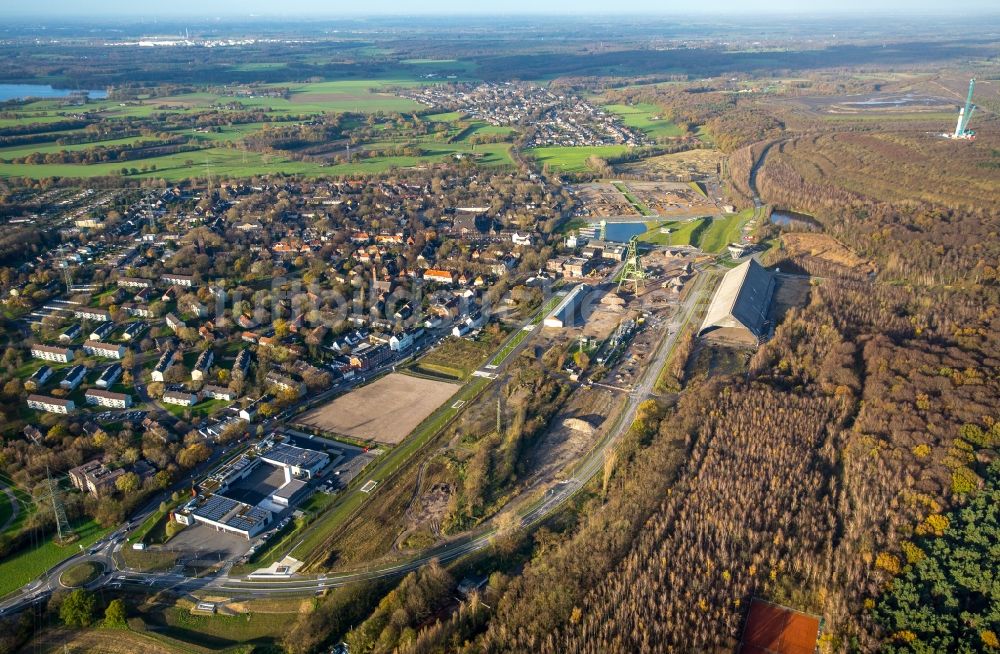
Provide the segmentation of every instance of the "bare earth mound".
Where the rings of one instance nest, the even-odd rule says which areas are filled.
[[[860,257],[829,235],[818,233],[805,233],[794,232],[783,234],[781,237],[790,258],[798,256],[811,256],[837,265],[864,272],[872,272],[874,268],[873,264]]]
[[[372,383],[339,397],[331,402],[302,414],[297,423],[326,431],[385,444],[398,444],[423,420],[459,390],[459,386],[451,383],[415,377],[399,373],[392,373]]]

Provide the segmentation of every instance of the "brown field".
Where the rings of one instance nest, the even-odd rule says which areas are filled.
[[[626,185],[638,201],[660,216],[671,216],[695,214],[702,214],[707,211],[714,210],[715,206],[703,195],[693,189],[685,183],[669,182],[649,182],[627,181]]]
[[[175,654],[179,652],[193,652],[210,651],[187,643],[183,649],[171,647],[153,637],[132,631],[118,630],[96,630],[78,631],[63,629],[51,629],[42,632],[34,637],[25,648],[25,651],[44,653],[51,652],[55,654],[91,654],[95,653],[108,654],[132,654],[137,651],[146,654]]]
[[[334,433],[386,444],[398,444],[422,421],[460,389],[458,385],[442,381],[438,381],[397,373],[392,373],[372,383],[352,391],[324,405],[306,412],[299,419],[297,423]]]
[[[647,158],[636,162],[632,162],[615,167],[616,171],[628,175],[636,175],[651,179],[689,181],[714,176],[723,157],[721,151],[705,148]]]
[[[599,217],[622,216],[638,216],[639,214],[619,190],[609,183],[593,183],[576,186],[574,189],[579,199],[592,216]]]
[[[862,272],[872,272],[874,268],[873,264],[857,255],[831,236],[820,233],[786,233],[781,236],[786,255],[791,259],[799,257],[810,257]]]

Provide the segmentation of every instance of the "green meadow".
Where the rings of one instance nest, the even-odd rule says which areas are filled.
[[[605,110],[617,114],[625,125],[640,130],[652,138],[677,137],[685,135],[685,130],[681,127],[662,117],[664,111],[655,105],[646,103],[640,103],[633,105],[624,105],[618,104],[602,105]]]
[[[387,122],[375,127],[387,134],[385,139],[365,143],[358,151],[385,150],[412,144],[424,150],[419,156],[384,156],[356,159],[347,163],[296,161],[279,153],[245,152],[232,144],[262,128],[266,123],[224,125],[217,131],[201,132],[191,128],[158,130],[186,138],[201,145],[199,150],[134,159],[87,164],[42,163],[27,165],[0,162],[0,178],[96,177],[121,174],[123,168],[129,169],[128,177],[159,178],[171,181],[208,176],[243,177],[273,173],[315,176],[381,173],[395,167],[406,168],[446,161],[453,157],[473,156],[481,166],[512,165],[509,143],[472,145],[469,141],[476,135],[509,135],[513,128],[493,126],[479,120],[463,120],[460,112],[446,112],[423,117],[426,122],[447,124],[445,132],[425,135],[392,133]],[[110,100],[97,101],[82,107],[68,107],[55,100],[36,101],[17,110],[18,117],[5,119],[6,125],[52,122],[71,118],[77,112],[99,112],[106,123],[125,118],[148,117],[157,113],[192,113],[208,110],[231,111],[220,107],[235,102],[246,108],[262,108],[274,114],[298,116],[320,115],[326,113],[414,113],[427,107],[393,94],[392,89],[420,83],[404,76],[390,79],[337,81],[273,86],[291,89],[288,98],[239,98],[204,92],[152,98],[126,104]],[[140,136],[121,138],[108,137],[104,140],[62,145],[51,142],[0,148],[0,160],[23,158],[35,153],[46,154],[143,143],[153,139]],[[58,131],[60,137],[85,133],[82,129]]]
[[[602,158],[619,156],[628,150],[628,146],[622,145],[607,145],[605,146],[584,146],[580,147],[568,146],[551,146],[531,148],[525,151],[540,165],[547,165],[555,170],[563,172],[584,172],[588,170],[586,163],[587,159],[594,155]]]

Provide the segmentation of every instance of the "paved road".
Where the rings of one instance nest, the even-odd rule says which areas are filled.
[[[7,499],[11,506],[11,513],[1,527],[0,525],[0,532],[5,531],[10,524],[18,517],[20,510],[20,504],[14,492],[9,486],[0,484],[0,489],[7,497]]]
[[[121,529],[88,550],[69,559],[0,604],[0,613],[9,613],[46,598],[59,587],[59,575],[71,566],[84,561],[93,561],[105,566],[106,573],[92,583],[91,589],[108,585],[113,588],[125,585],[180,592],[208,590],[236,597],[249,597],[265,595],[303,595],[362,581],[397,576],[417,569],[433,559],[447,562],[488,547],[497,533],[495,525],[487,524],[480,530],[431,549],[412,559],[353,571],[267,580],[229,576],[225,573],[205,578],[190,578],[175,572],[145,573],[116,569],[114,553],[124,545],[125,530]],[[683,327],[691,317],[707,291],[708,275],[700,273],[686,298],[667,325],[649,364],[638,379],[617,419],[601,442],[583,457],[570,476],[518,510],[519,528],[531,526],[551,515],[603,469],[605,452],[614,447],[633,423],[641,403],[652,396],[655,383]],[[508,355],[504,363],[513,359]]]

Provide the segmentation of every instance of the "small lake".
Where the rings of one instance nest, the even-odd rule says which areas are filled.
[[[0,84],[0,102],[17,99],[34,98],[48,99],[68,97],[76,91],[71,89],[56,89],[50,85],[28,84]],[[91,99],[107,99],[107,92],[103,90],[86,90]]]
[[[785,227],[802,227],[814,230],[822,230],[822,224],[812,217],[798,212],[783,210],[773,210],[770,219],[773,224]]]
[[[611,223],[609,222],[606,227],[606,236],[608,241],[626,243],[634,236],[641,235],[647,231],[647,227],[644,222],[628,223]]]

